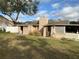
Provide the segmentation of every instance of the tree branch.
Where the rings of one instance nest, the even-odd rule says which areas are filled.
[[[9,18],[10,16],[10,18],[13,22],[14,20],[10,15],[6,14]]]
[[[10,15],[6,14],[12,21],[15,26],[16,24],[15,18],[14,20]]]
[[[20,12],[18,12],[16,17],[15,21],[17,21],[19,16]]]

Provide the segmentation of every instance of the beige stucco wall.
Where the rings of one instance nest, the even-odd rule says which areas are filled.
[[[28,34],[29,33],[28,28],[27,26],[23,26],[23,34]]]
[[[38,30],[38,27],[34,27],[33,25],[28,25],[28,32],[30,33]]]
[[[66,33],[65,30],[65,26],[54,26],[56,27],[51,27],[51,36],[55,37],[56,38],[68,38],[72,39],[79,40],[79,34],[77,33]],[[54,33],[54,34],[53,35],[53,33]]]
[[[65,33],[65,26],[55,26],[54,29],[54,37],[59,38],[64,37]]]
[[[43,30],[43,37],[44,37],[48,36],[46,35],[47,33],[46,29],[47,31],[47,27],[44,27]]]
[[[65,32],[65,26],[56,26],[54,27],[55,29],[55,33],[58,34],[64,34]]]
[[[1,17],[0,18],[0,26],[6,25],[7,26],[13,26],[14,25],[13,22],[5,18]]]
[[[19,28],[17,26],[13,27],[9,27],[9,26],[5,28],[6,32],[16,33],[20,32],[18,30]]]
[[[43,26],[48,24],[48,18],[44,16],[45,17],[40,17],[39,22],[39,29],[40,31],[43,27]]]
[[[38,30],[38,27],[34,27],[31,25],[27,25],[29,26],[23,26],[23,33],[22,33],[20,25],[19,28],[19,33],[26,35],[28,35],[30,33]]]
[[[75,33],[65,33],[64,37],[67,38],[78,40],[79,40],[79,34]]]
[[[19,32],[17,33],[22,34],[21,28],[22,27],[18,26],[18,30]]]

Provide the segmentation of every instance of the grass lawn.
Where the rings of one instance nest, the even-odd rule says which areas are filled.
[[[74,41],[62,40],[55,40],[54,38],[50,39],[40,37],[30,36],[19,36],[14,34],[6,33],[2,33],[1,31],[0,36],[0,59],[79,59],[79,42],[78,41]]]

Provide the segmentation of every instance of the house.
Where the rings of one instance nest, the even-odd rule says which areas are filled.
[[[3,17],[4,16],[0,16],[0,29],[2,30],[6,28],[8,26],[13,26],[13,22],[9,20],[8,19]]]
[[[44,37],[49,36],[57,38],[72,38],[79,39],[79,24],[48,24],[50,25],[45,25],[43,29],[43,35]]]
[[[39,23],[35,24],[27,24],[29,23],[23,24],[18,24],[15,26],[9,27],[9,25],[6,29],[6,32],[8,32],[8,31],[13,33],[17,33],[25,35],[27,35],[32,32],[37,31],[39,31],[43,37],[49,37],[62,38],[72,38],[79,39],[79,24],[66,24],[68,23],[64,24],[65,23],[61,24],[63,23],[59,24],[61,23],[55,24],[57,23],[49,24],[48,23],[48,18],[46,17],[42,17],[39,19]]]
[[[54,24],[48,24],[48,18],[46,17],[42,17],[39,19],[39,23],[37,24],[25,24],[27,25],[23,24],[18,26],[19,28],[19,33],[25,34],[29,34],[31,32],[36,31],[40,31],[42,35],[42,36],[46,37],[50,37],[61,38],[72,38],[79,39],[79,24],[69,24],[65,23],[67,24],[62,23],[60,24],[61,23],[57,24],[56,23]]]
[[[19,33],[28,35],[28,34],[32,32],[37,31],[41,32],[41,35],[43,35],[43,31],[42,33],[44,25],[47,25],[48,23],[48,18],[44,17],[41,17],[39,21],[39,23],[35,24],[26,24],[28,23],[24,24],[21,24],[17,25],[19,29]]]
[[[0,16],[0,26],[4,26],[2,25],[9,26],[13,26],[13,22],[9,20],[8,19],[3,17],[4,16]]]

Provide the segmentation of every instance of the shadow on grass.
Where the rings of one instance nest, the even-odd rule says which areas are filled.
[[[1,37],[0,40],[1,38],[0,43],[0,59],[79,59],[79,55],[75,55],[75,54],[72,50],[72,53],[70,54],[63,52],[62,52],[55,48],[52,48],[50,44],[48,44],[47,40],[42,38],[37,38],[39,39],[32,37],[33,38],[29,38],[24,36],[19,36],[14,39],[22,42],[18,42],[15,46],[23,46],[21,47],[25,49],[18,48],[20,49],[17,48],[19,47],[10,47],[8,46],[8,42],[9,42],[7,38],[7,40],[3,40]]]

